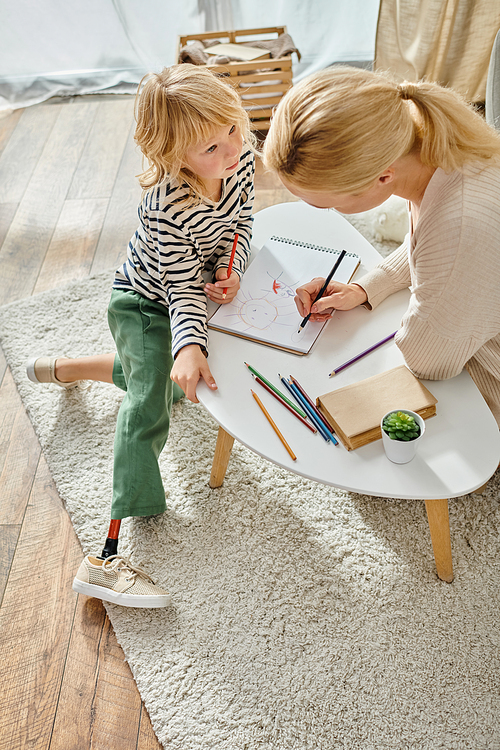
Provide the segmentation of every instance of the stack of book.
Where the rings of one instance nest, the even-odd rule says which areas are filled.
[[[416,412],[424,419],[435,415],[437,400],[418,378],[414,376],[406,366],[402,365],[380,374],[317,397],[317,406],[334,427],[335,432],[347,450],[353,450],[381,438],[381,430],[380,423],[383,416],[391,410],[404,409]]]

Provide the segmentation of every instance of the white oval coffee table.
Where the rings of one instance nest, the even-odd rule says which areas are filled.
[[[425,500],[438,576],[449,583],[453,578],[447,499],[473,492],[484,485],[497,468],[500,458],[500,434],[497,423],[466,370],[452,380],[424,382],[438,400],[437,416],[426,421],[426,433],[417,455],[409,464],[397,465],[387,460],[380,440],[348,453],[342,445],[335,447],[307,430],[266,392],[255,384],[243,362],[247,362],[278,386],[277,374],[295,375],[312,398],[403,363],[402,355],[392,341],[330,379],[329,374],[334,368],[398,328],[409,298],[409,292],[405,290],[390,297],[373,312],[361,308],[348,312],[336,312],[308,356],[298,356],[215,331],[210,331],[209,364],[219,388],[213,393],[201,382],[196,390],[199,400],[220,425],[210,484],[213,488],[220,486],[225,476],[234,439],[269,461],[312,480],[362,494],[394,498]],[[355,279],[380,262],[380,255],[350,223],[334,211],[323,211],[299,202],[276,205],[255,215],[253,246],[254,253],[274,234],[358,253],[362,262]],[[298,456],[294,462],[262,415],[250,392],[251,387],[256,390]]]

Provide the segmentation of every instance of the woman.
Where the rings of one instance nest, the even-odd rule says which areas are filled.
[[[343,213],[358,213],[375,207],[394,194],[409,200],[410,231],[401,247],[358,282],[345,285],[332,281],[322,299],[310,306],[323,281],[317,278],[297,290],[296,302],[301,316],[312,310],[312,320],[324,320],[335,309],[348,310],[363,304],[373,309],[392,293],[410,286],[411,298],[395,340],[412,372],[420,378],[435,380],[452,378],[466,366],[500,425],[500,136],[453,91],[428,82],[398,84],[383,74],[347,67],[332,67],[306,78],[287,93],[277,108],[264,148],[264,162],[293,194],[318,208],[334,208]]]

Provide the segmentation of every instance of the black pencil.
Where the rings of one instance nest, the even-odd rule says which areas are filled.
[[[333,276],[346,254],[346,250],[342,250],[337,260],[332,269],[328,275],[322,287],[319,292],[314,299],[312,304],[322,297],[328,286]],[[306,316],[304,317],[300,324],[298,332],[300,333],[303,329],[311,316],[311,312]]]

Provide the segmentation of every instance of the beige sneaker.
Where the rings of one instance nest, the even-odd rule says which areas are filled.
[[[42,357],[30,359],[26,364],[26,370],[28,378],[33,382],[38,384],[43,383],[54,383],[66,389],[70,389],[84,382],[80,380],[66,383],[58,380],[55,374],[55,364],[58,358],[63,358],[60,354],[59,357]]]
[[[118,555],[111,556],[103,560],[89,555],[82,561],[73,583],[72,589],[79,593],[124,606],[132,607],[153,608],[165,607],[171,604],[171,595],[155,584],[148,574],[139,568],[134,566],[126,559]]]

